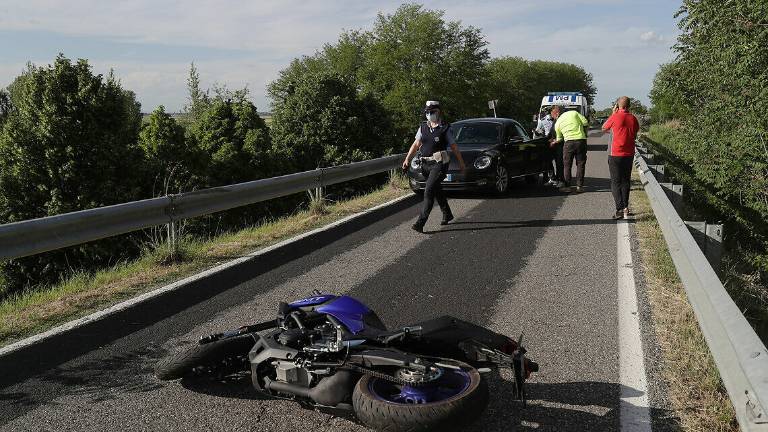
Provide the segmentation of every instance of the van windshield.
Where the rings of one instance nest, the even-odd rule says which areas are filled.
[[[573,110],[581,112],[581,106],[579,105],[556,105],[560,107],[561,112],[573,111]],[[545,112],[549,112],[554,105],[544,105],[541,107],[541,111],[547,110]]]
[[[458,146],[496,144],[500,142],[501,128],[498,123],[484,122],[478,122],[476,123],[466,123],[458,125],[453,125],[452,129],[454,133],[456,142]]]

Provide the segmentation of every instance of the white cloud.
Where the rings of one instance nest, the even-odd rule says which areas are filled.
[[[641,34],[640,35],[640,40],[644,42],[654,43],[658,43],[663,42],[665,40],[663,36],[658,34],[653,31],[648,31]]]
[[[315,0],[306,0],[300,3],[275,0],[246,1],[134,0],[130,2],[113,2],[89,0],[13,0],[0,3],[0,31],[41,31],[72,36],[83,36],[103,40],[115,40],[167,46],[168,51],[180,46],[213,49],[241,50],[243,54],[222,60],[208,61],[202,56],[184,61],[148,62],[126,61],[117,54],[99,57],[86,55],[99,73],[113,68],[125,86],[136,92],[146,112],[163,103],[170,110],[179,110],[184,103],[186,80],[190,61],[196,61],[204,86],[217,82],[236,88],[248,85],[259,110],[269,109],[264,88],[292,58],[312,53],[326,43],[335,41],[342,29],[370,28],[378,11],[393,12],[401,1],[347,0],[331,2]],[[487,38],[492,55],[510,55],[573,62],[593,73],[598,90],[597,105],[606,105],[618,94],[629,94],[645,101],[654,74],[659,64],[671,58],[668,39],[651,29],[640,25],[630,28],[618,19],[595,23],[566,20],[566,24],[558,28],[551,19],[542,20],[542,6],[553,11],[568,7],[585,9],[591,6],[615,7],[618,0],[517,0],[489,0],[479,3],[462,0],[424,0],[426,8],[446,10],[446,18],[482,28]],[[25,64],[5,62],[0,58],[0,86],[8,84],[23,68]],[[39,64],[51,63],[52,58],[32,59]],[[643,22],[631,17],[622,17],[633,22]]]

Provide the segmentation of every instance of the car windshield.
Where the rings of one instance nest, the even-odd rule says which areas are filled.
[[[486,122],[479,123],[467,123],[453,126],[456,143],[460,146],[464,145],[495,144],[499,142],[500,132],[500,125],[496,123]]]

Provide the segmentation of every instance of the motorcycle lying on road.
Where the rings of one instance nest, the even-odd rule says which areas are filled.
[[[521,342],[468,322],[447,316],[388,331],[375,312],[353,297],[316,293],[312,296],[289,303],[280,303],[276,319],[201,338],[196,346],[161,360],[154,371],[158,379],[169,380],[205,374],[222,376],[249,371],[252,383],[257,391],[270,398],[294,400],[307,407],[335,413],[352,413],[364,424],[373,429],[393,431],[448,430],[459,428],[479,417],[488,402],[488,388],[481,375],[492,367],[513,369],[518,399],[525,401],[524,383],[531,373],[538,371],[538,364],[526,358]]]

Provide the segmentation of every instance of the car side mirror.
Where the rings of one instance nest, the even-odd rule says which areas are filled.
[[[514,136],[509,138],[508,143],[513,144],[521,143],[525,141],[525,138],[521,136]]]

